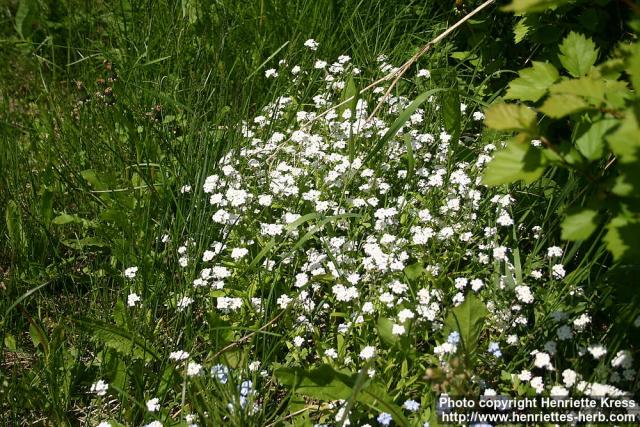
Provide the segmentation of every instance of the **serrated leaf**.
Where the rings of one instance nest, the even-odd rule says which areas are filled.
[[[612,219],[607,225],[607,232],[603,238],[607,248],[612,254],[616,261],[624,259],[637,260],[640,255],[640,247],[637,243],[640,239],[640,222],[629,217],[627,214],[621,213]]]
[[[524,17],[515,24],[513,32],[514,32],[514,41],[516,44],[520,43],[524,39],[531,28],[527,21],[527,17]]]
[[[567,79],[555,84],[549,88],[550,93],[555,94],[571,94],[589,100],[595,104],[599,104],[605,101],[606,83],[604,79],[596,79],[589,77],[582,77],[575,79]]]
[[[620,126],[606,138],[611,149],[616,155],[620,163],[625,164],[636,163],[640,158],[640,128],[638,118],[635,111],[632,109],[625,110],[625,116],[622,120]]]
[[[627,66],[626,70],[630,77],[631,82],[636,92],[640,91],[640,43],[635,43],[631,49],[631,53],[627,62]]]
[[[552,64],[534,61],[532,67],[520,70],[519,77],[513,80],[509,84],[509,88],[505,96],[506,99],[518,99],[524,101],[531,101],[535,102],[544,96],[550,86],[558,80],[559,74],[557,70]]]
[[[475,354],[479,337],[484,325],[484,321],[489,313],[484,304],[475,294],[471,293],[466,295],[464,302],[451,310],[445,320],[445,335],[457,330],[460,334],[461,344],[468,360]]]
[[[550,95],[539,109],[543,113],[552,118],[560,118],[588,109],[589,105],[581,98],[575,95],[563,94],[553,94],[555,95]]]
[[[562,234],[561,235],[562,239],[574,241],[587,239],[596,229],[598,224],[597,220],[598,212],[592,209],[584,208],[566,215],[561,225]]]
[[[521,180],[527,183],[531,183],[541,176],[545,169],[546,164],[546,160],[542,155],[542,150],[528,145],[510,141],[505,148],[497,152],[488,164],[483,176],[482,182],[486,185],[492,186],[510,183]]]
[[[618,174],[611,189],[611,193],[624,197],[631,197],[640,198],[640,162],[635,163],[619,163],[616,167]]]
[[[583,35],[572,31],[563,41],[559,47],[560,53],[558,57],[565,69],[574,77],[580,77],[586,75],[587,73],[596,62],[598,54],[598,50],[594,42]]]
[[[520,13],[526,12],[527,13],[541,12],[550,9],[555,8],[566,3],[570,3],[575,0],[513,0],[510,4],[503,7],[502,10],[511,12]]]
[[[580,153],[588,159],[592,161],[600,159],[604,153],[605,141],[605,136],[611,129],[617,125],[618,121],[613,119],[604,119],[591,124],[588,130],[578,137],[575,143]]]
[[[485,113],[485,125],[496,130],[513,131],[524,130],[531,133],[535,130],[537,117],[535,111],[523,105],[509,104],[502,103],[490,106]]]

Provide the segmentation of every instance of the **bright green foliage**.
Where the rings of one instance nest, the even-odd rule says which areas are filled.
[[[583,240],[589,237],[596,229],[598,225],[597,219],[598,213],[596,210],[590,209],[581,209],[573,213],[567,214],[562,224],[562,238],[568,240]]]
[[[584,110],[588,108],[587,102],[582,98],[578,96],[569,94],[553,94],[548,96],[542,105],[538,110],[552,118],[561,118]]]
[[[604,241],[616,260],[631,257],[635,250],[631,241],[640,241],[637,224],[640,214],[636,204],[627,199],[640,195],[640,133],[637,105],[640,98],[628,89],[628,80],[635,85],[640,71],[635,57],[639,44],[622,44],[615,57],[594,68],[599,51],[593,41],[581,34],[570,32],[559,46],[558,59],[570,77],[560,77],[553,65],[534,62],[532,67],[520,71],[520,76],[511,82],[505,98],[538,103],[537,112],[544,114],[540,117],[523,104],[495,104],[486,111],[486,125],[493,129],[507,131],[527,131],[496,153],[485,172],[484,182],[489,185],[499,185],[521,180],[529,184],[540,177],[548,165],[568,169],[586,178],[584,187],[592,201],[586,204],[602,205],[603,198],[607,198],[606,208],[602,214],[592,209],[578,209],[572,205],[564,207],[569,213],[562,223],[562,237],[567,240],[586,240],[601,226],[601,217],[607,219],[617,214],[608,224]],[[570,138],[552,130],[558,129],[559,118],[572,127]],[[533,149],[528,143],[534,136],[547,141],[544,148]],[[537,120],[541,120],[539,137],[530,129]]]
[[[521,180],[528,183],[533,182],[541,176],[545,169],[546,164],[540,150],[515,141],[510,141],[505,148],[499,151],[490,162],[482,181],[487,185],[499,185]]]
[[[509,83],[509,88],[504,99],[519,99],[525,101],[538,101],[541,97],[545,95],[548,88],[559,79],[559,74],[557,70],[552,64],[533,61],[533,66],[522,70],[518,73],[520,77],[513,80]]]
[[[459,332],[461,341],[467,361],[470,362],[472,357],[474,357],[478,343],[479,338],[484,326],[484,321],[488,314],[487,309],[481,300],[471,292],[466,297],[463,303],[451,310],[445,321],[445,334],[455,331]]]
[[[533,131],[536,124],[536,113],[531,109],[523,105],[505,104],[498,104],[490,107],[486,112],[485,123],[490,127],[494,129],[506,131]]]
[[[517,13],[526,12],[540,12],[544,11],[548,9],[552,9],[564,4],[572,2],[576,0],[514,0],[508,5],[504,7],[503,6],[503,10]]]
[[[562,64],[565,68],[572,76],[577,77],[585,75],[596,62],[598,54],[598,50],[592,40],[586,38],[584,35],[573,32],[571,32],[559,47],[560,52],[559,59]]]

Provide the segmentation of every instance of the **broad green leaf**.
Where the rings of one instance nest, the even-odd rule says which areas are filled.
[[[418,278],[422,275],[424,271],[424,267],[422,262],[417,262],[415,263],[410,265],[406,267],[405,266],[404,272],[408,279],[410,280],[414,280]]]
[[[513,80],[509,84],[509,88],[505,96],[506,99],[518,99],[524,101],[531,101],[535,102],[544,96],[549,87],[558,80],[559,74],[557,70],[552,64],[534,61],[532,67],[520,70],[519,77]]]
[[[309,370],[302,368],[282,368],[274,370],[274,375],[281,384],[291,388],[297,393],[321,400],[347,400],[353,397],[358,374],[342,370],[336,370],[328,364],[323,364],[315,368]],[[409,424],[401,409],[393,403],[393,399],[380,387],[367,381],[358,390],[355,400],[368,406],[380,412],[384,411],[391,414],[396,424],[407,427]]]
[[[16,340],[14,336],[8,333],[5,333],[4,338],[4,344],[9,351],[14,351],[14,353],[17,349]]]
[[[601,158],[604,152],[605,142],[604,137],[611,129],[617,125],[618,121],[613,119],[604,119],[591,124],[588,130],[581,135],[576,139],[575,143],[580,153],[588,159],[593,161]]]
[[[635,43],[631,49],[631,53],[627,62],[627,66],[626,70],[630,77],[631,82],[636,92],[640,91],[640,43]]]
[[[83,250],[88,247],[105,247],[109,245],[99,237],[95,236],[89,236],[79,239],[69,239],[61,240],[62,244],[70,248],[78,250]]]
[[[612,133],[608,135],[607,140],[612,151],[616,154],[619,162],[623,164],[628,163],[636,163],[640,158],[640,128],[638,118],[634,109],[631,108],[625,111],[625,116],[622,121],[620,126]]]
[[[636,261],[640,255],[640,245],[637,244],[640,240],[640,222],[631,218],[627,213],[620,213],[607,224],[607,232],[603,239],[608,249],[612,254],[615,260],[627,259]]]
[[[28,37],[32,32],[30,27],[33,19],[37,16],[38,8],[38,2],[34,0],[19,0],[18,6],[15,17],[15,27],[17,32],[21,38]]]
[[[94,339],[125,356],[128,356],[134,359],[141,359],[147,362],[154,360],[160,360],[158,353],[145,339],[123,328],[100,321],[91,319],[77,319],[76,323],[84,329],[91,332]]]
[[[542,155],[542,150],[529,145],[510,141],[505,148],[497,152],[487,166],[482,180],[485,185],[493,186],[510,183],[520,180],[529,183],[534,181],[541,176],[545,169],[546,164],[546,160]]]
[[[544,11],[548,9],[554,9],[563,4],[572,2],[575,0],[513,0],[511,3],[503,7],[502,10],[511,12],[520,13],[524,12],[529,13],[540,12]]]
[[[595,104],[599,104],[605,101],[606,83],[604,79],[596,79],[589,77],[583,77],[575,79],[567,79],[555,84],[549,88],[550,93],[555,94],[568,94],[577,96],[588,99]]]
[[[83,219],[76,215],[72,215],[64,213],[55,217],[54,219],[50,222],[56,225],[63,225],[73,223],[83,223],[84,221]]]
[[[604,80],[605,88],[605,99],[608,109],[622,109],[626,106],[627,100],[633,95],[629,88],[627,82],[623,81],[613,80]]]
[[[350,110],[354,112],[357,104],[358,98],[358,90],[354,79],[351,75],[347,80],[341,96],[340,103],[345,102],[342,106],[338,108],[338,112],[341,116],[345,110]],[[350,101],[346,102],[350,97],[354,97]]]
[[[26,244],[26,237],[23,229],[21,209],[15,201],[12,200],[7,203],[5,214],[5,221],[10,242],[13,249],[17,252],[21,252],[24,248]]]
[[[476,349],[479,337],[483,329],[485,319],[489,313],[484,304],[475,294],[469,293],[462,304],[452,309],[445,320],[445,335],[457,330],[460,334],[461,343],[468,360],[473,356]]]
[[[619,196],[640,198],[640,162],[633,163],[620,163],[616,165],[616,169],[619,175],[615,179],[613,187],[611,188],[611,192]]]
[[[560,53],[558,57],[565,69],[574,77],[580,77],[586,75],[587,73],[596,62],[598,54],[598,50],[594,42],[583,35],[572,31],[563,41],[559,47]]]
[[[598,216],[598,211],[591,209],[583,208],[566,215],[561,225],[562,235],[561,234],[562,239],[574,241],[587,239],[596,229],[598,224],[597,220]]]
[[[98,176],[96,171],[92,169],[88,169],[81,172],[82,177],[92,186],[94,190],[104,190],[108,189],[108,186],[104,184]]]
[[[459,135],[461,127],[461,120],[460,99],[458,91],[455,87],[453,90],[448,91],[442,95],[442,110],[445,128],[447,132],[451,134],[456,140]]]
[[[511,131],[523,130],[531,132],[535,130],[537,117],[535,111],[523,105],[509,104],[502,103],[493,105],[485,112],[485,125],[496,130]]]
[[[30,322],[29,331],[32,342],[36,348],[41,347],[43,352],[47,358],[49,350],[49,341],[47,336],[43,329],[38,325],[34,319],[29,318],[29,324]]]
[[[348,399],[351,395],[351,385],[355,380],[355,374],[349,373],[345,371],[336,371],[330,365],[324,364],[314,369],[308,370],[301,368],[284,368],[276,369],[274,374],[280,383],[286,386],[294,388],[296,392],[318,399],[325,400],[329,400]]]
[[[555,95],[550,95],[539,109],[543,113],[552,118],[559,118],[582,111],[589,108],[589,105],[581,98],[575,95],[563,94],[553,94]]]
[[[54,193],[50,190],[44,189],[41,196],[40,203],[40,215],[43,223],[46,227],[50,224],[53,211],[53,199]]]
[[[383,341],[389,345],[392,345],[399,341],[400,336],[392,334],[392,330],[394,323],[391,319],[383,317],[379,317],[377,324],[377,330],[380,337]]]

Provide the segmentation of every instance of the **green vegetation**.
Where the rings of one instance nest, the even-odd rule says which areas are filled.
[[[10,0],[0,5],[0,382],[0,425],[59,426],[194,426],[436,425],[439,394],[474,397],[496,393],[514,397],[626,395],[638,397],[639,327],[640,169],[640,57],[638,5],[630,0],[517,0],[489,5],[415,61],[388,94],[389,74],[484,1],[229,0],[142,1]]]

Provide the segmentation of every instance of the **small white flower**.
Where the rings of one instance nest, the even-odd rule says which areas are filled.
[[[129,307],[135,307],[137,302],[141,301],[141,297],[137,294],[136,293],[132,293],[128,295],[127,299],[127,303]]]
[[[424,78],[430,78],[431,74],[429,70],[425,69],[420,69],[417,74],[417,77]]]
[[[405,327],[403,325],[399,324],[394,324],[392,327],[392,334],[395,335],[404,335],[406,331]]]
[[[248,249],[244,248],[234,248],[231,253],[231,258],[235,260],[236,261],[243,258],[244,257],[249,253]]]
[[[420,407],[420,403],[412,399],[411,399],[404,401],[403,407],[409,411],[412,412],[418,411]]]
[[[532,379],[532,375],[530,371],[526,370],[522,370],[518,376],[518,377],[520,380],[521,381],[529,381]]]
[[[557,279],[561,279],[564,278],[566,273],[563,265],[561,264],[555,264],[552,268],[552,273],[553,277]]]
[[[478,111],[475,111],[472,116],[473,120],[478,121],[484,120],[485,116],[482,112]]]
[[[364,360],[368,360],[374,357],[376,352],[376,351],[375,347],[371,346],[365,346],[361,351],[359,355],[360,358]]]
[[[203,369],[202,365],[195,362],[189,362],[187,366],[187,376],[197,376],[202,374],[203,373]]]
[[[572,387],[575,383],[578,377],[577,373],[574,371],[570,369],[566,369],[562,372],[563,382],[566,387]]]
[[[552,246],[547,249],[547,255],[549,258],[554,257],[560,257],[563,255],[563,251],[560,247],[556,246]]]
[[[99,396],[104,396],[106,393],[108,389],[108,383],[102,380],[98,380],[98,381],[92,384],[90,388],[90,392],[97,394]]]
[[[181,350],[179,350],[170,353],[169,358],[171,360],[177,361],[181,361],[186,359],[189,357],[189,353],[185,351]]]
[[[546,368],[550,370],[553,370],[553,366],[551,363],[550,355],[548,353],[544,352],[535,352],[535,356],[534,365],[539,368]]]
[[[305,41],[304,46],[314,51],[318,49],[319,43],[317,42],[313,39],[309,39]]]
[[[265,72],[265,77],[268,78],[274,78],[278,77],[278,73],[275,69],[271,68],[273,69],[267,69]]]
[[[153,398],[149,400],[146,403],[147,410],[151,412],[155,412],[159,410],[160,409],[159,398]]]
[[[332,359],[336,359],[338,356],[338,354],[336,350],[332,348],[328,349],[324,352],[324,355]]]
[[[542,379],[542,377],[538,376],[531,379],[530,384],[535,390],[537,394],[541,394],[544,389],[544,383]]]
[[[589,352],[596,360],[599,359],[607,353],[607,349],[603,346],[600,344],[594,344],[596,345],[591,345],[587,348]]]
[[[138,270],[138,267],[132,266],[134,267],[130,267],[124,270],[124,276],[127,278],[131,279],[135,278]]]

